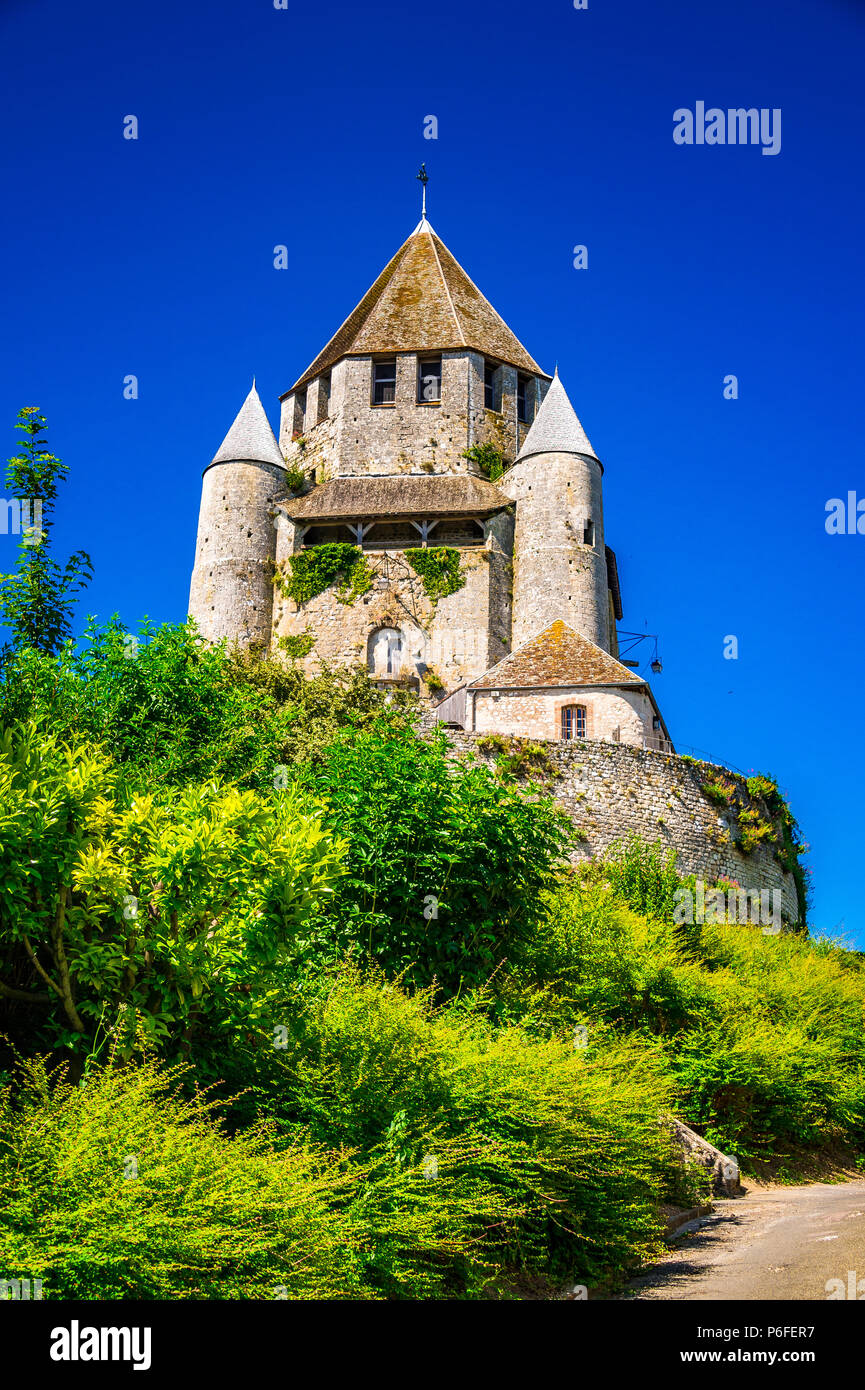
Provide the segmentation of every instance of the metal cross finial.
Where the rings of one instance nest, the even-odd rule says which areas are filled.
[[[416,177],[422,184],[423,191],[422,200],[422,219],[426,219],[426,186],[428,182],[428,176],[424,162],[421,166],[420,170]]]

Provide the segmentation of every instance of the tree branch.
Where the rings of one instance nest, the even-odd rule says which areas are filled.
[[[13,988],[0,981],[0,996],[13,1000],[29,1003],[47,1004],[52,1002],[52,996],[46,992],[29,992]]]

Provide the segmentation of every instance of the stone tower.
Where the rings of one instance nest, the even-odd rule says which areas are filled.
[[[254,383],[226,437],[203,476],[196,552],[188,609],[206,640],[217,641],[225,638],[245,648],[270,645],[273,601],[272,576],[276,537],[272,500],[284,490],[285,464]]]
[[[497,485],[516,505],[513,601],[511,648],[517,648],[559,619],[607,652],[614,651],[615,624],[610,589],[618,587],[611,583],[604,537],[602,493],[603,469],[556,374],[513,465]]]

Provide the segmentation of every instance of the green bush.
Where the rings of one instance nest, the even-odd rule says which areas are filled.
[[[33,726],[0,735],[0,995],[35,1009],[44,1019],[50,1043],[82,1052],[101,1024],[124,1035],[136,1010],[151,1036],[173,1047],[190,1037],[205,1015],[229,1020],[239,1008],[238,990],[254,987],[283,951],[302,946],[340,872],[344,846],[322,826],[317,807],[291,788],[264,796],[211,782],[162,797],[130,790],[99,746],[64,745]]]
[[[658,1122],[659,1111],[670,1104],[673,1092],[660,1067],[656,1050],[608,1036],[584,1051],[574,1046],[573,1036],[538,1038],[519,1026],[496,1027],[475,1009],[461,1004],[436,1009],[433,989],[408,995],[377,972],[364,974],[355,967],[340,967],[301,994],[275,986],[260,1021],[263,1045],[253,1065],[259,1103],[291,1134],[297,1126],[313,1140],[351,1148],[372,1166],[419,1172],[425,1163],[450,1164],[451,1180],[472,1195],[476,1211],[496,1214],[486,1225],[472,1216],[478,1257],[499,1270],[498,1281],[523,1268],[551,1280],[596,1279],[603,1271],[620,1270],[659,1248],[659,1205],[679,1175]],[[386,1292],[390,1286],[376,1255],[367,1266],[368,1278]],[[274,1026],[286,1029],[285,1048],[268,1045]]]
[[[262,791],[272,787],[275,766],[316,758],[344,724],[364,725],[382,711],[384,696],[361,670],[326,670],[311,680],[289,664],[203,642],[192,623],[154,627],[146,621],[135,636],[115,618],[101,626],[91,621],[80,649],[68,645],[55,657],[25,649],[5,664],[0,681],[0,726],[32,719],[50,734],[105,743],[112,756],[149,789],[223,777]],[[399,695],[389,717],[396,719],[411,700]]]
[[[13,1105],[9,1087],[0,1093],[0,1267],[17,1277],[42,1279],[49,1299],[276,1298],[284,1289],[291,1298],[345,1297],[357,1294],[360,1284],[357,1225],[345,1209],[359,1178],[337,1157],[300,1143],[277,1149],[267,1125],[254,1125],[229,1140],[214,1119],[211,1105],[199,1094],[185,1099],[176,1093],[177,1071],[162,1072],[153,1062],[92,1071],[83,1087],[51,1080],[42,1062],[31,1061]]]
[[[346,873],[337,887],[331,910],[335,942],[342,951],[351,948],[378,962],[390,976],[406,972],[414,983],[428,984],[434,977],[446,992],[481,983],[516,941],[531,933],[540,909],[539,890],[551,881],[568,840],[570,822],[548,798],[524,796],[515,786],[501,783],[485,764],[455,762],[441,733],[424,740],[402,727],[382,724],[365,731],[345,730],[324,754],[321,765],[310,773],[306,783],[326,808],[325,822],[347,842]]]

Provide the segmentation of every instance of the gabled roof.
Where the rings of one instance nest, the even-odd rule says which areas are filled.
[[[324,349],[290,390],[295,392],[347,355],[359,356],[384,353],[437,351],[470,348],[534,374],[546,376],[423,218]]]
[[[544,453],[573,453],[598,458],[573,408],[556,370],[553,380],[517,456],[517,463],[529,456]]]
[[[534,638],[517,649],[469,685],[468,689],[498,689],[536,687],[588,686],[620,686],[645,687],[645,682],[594,643],[559,620]]]
[[[510,500],[486,479],[467,474],[457,475],[403,475],[336,478],[322,484],[303,497],[280,500],[280,505],[291,519],[308,521],[445,516],[487,516],[510,505]]]
[[[261,462],[285,467],[285,463],[254,383],[222,444],[213,458],[212,463],[243,461]]]

